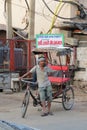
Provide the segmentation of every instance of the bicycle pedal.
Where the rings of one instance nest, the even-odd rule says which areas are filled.
[[[33,101],[33,105],[35,108],[38,104],[36,101]]]

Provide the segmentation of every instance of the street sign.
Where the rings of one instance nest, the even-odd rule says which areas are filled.
[[[64,46],[64,35],[62,34],[39,34],[37,35],[36,36],[36,48],[44,48],[48,47],[46,48],[53,47],[55,48],[62,47]]]

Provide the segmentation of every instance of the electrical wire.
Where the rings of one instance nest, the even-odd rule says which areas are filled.
[[[48,14],[49,15],[45,15],[45,12],[44,11],[46,6],[44,6],[43,11],[43,17],[47,20],[51,22],[53,17]],[[58,12],[59,13],[60,13],[65,4],[66,3],[63,3]],[[48,33],[50,31],[49,29]],[[57,22],[57,19],[56,20]]]
[[[78,8],[79,9],[84,11],[85,14],[87,12],[84,10],[87,10],[86,6],[85,8],[83,4],[78,1],[77,2],[73,1],[67,1],[63,0],[62,2],[72,4],[77,6]],[[61,1],[59,0],[53,0],[59,2]]]
[[[25,0],[25,1],[29,12],[30,8],[27,0]]]
[[[29,7],[27,5],[27,8],[24,6],[22,6],[18,4],[11,2],[11,4],[15,5],[22,8],[27,9]],[[8,0],[4,0],[4,12],[6,12],[6,1]],[[10,2],[9,1],[9,3],[10,3]]]
[[[42,0],[42,1],[51,13],[57,17],[61,19],[72,20],[77,18],[77,15],[76,17],[68,18],[59,16],[54,13],[50,8],[45,1],[46,0]],[[72,2],[68,1],[70,2],[67,1],[67,3],[72,4]],[[73,2],[74,5],[78,5],[77,4]],[[63,2],[65,2],[64,0]]]
[[[54,21],[58,18],[54,15],[53,19],[53,23],[50,25],[52,25],[48,32],[46,33],[51,33],[53,28],[59,28],[53,24],[56,22]],[[65,2],[62,0],[63,2],[62,3],[68,3],[69,2],[70,3],[71,2],[73,5],[80,6],[80,2],[79,4],[76,2],[70,1],[65,1]],[[61,0],[59,1],[61,2]],[[55,12],[54,14],[56,14]],[[81,4],[81,6],[82,6],[82,5]],[[58,12],[59,14],[59,11]]]
[[[23,31],[28,28],[29,24],[29,22],[27,22],[26,26],[22,29],[18,29],[21,31]],[[25,0],[25,2],[27,6],[28,12],[30,10],[29,5],[27,1],[28,0]],[[6,14],[6,1],[8,0],[5,0],[4,3],[4,11]],[[20,7],[22,7],[21,5]]]
[[[71,25],[74,27],[79,29],[79,30],[87,32],[87,23],[81,23],[83,22],[80,23],[76,22],[72,22],[64,21],[63,23]]]
[[[11,2],[12,4],[22,8],[27,9],[30,11],[30,8],[28,2],[26,2],[27,6],[27,8],[18,4]],[[38,15],[43,16],[43,14],[37,11],[35,11],[35,12],[31,10],[32,13],[36,13]],[[4,0],[4,12],[6,12],[6,0]],[[24,0],[26,1],[28,0]]]
[[[79,2],[71,1],[67,1],[63,0],[62,2],[72,4],[77,6],[78,7],[82,7],[82,5],[84,9],[85,7],[78,1]],[[61,1],[59,0],[53,0],[59,2]]]
[[[46,14],[45,11],[46,6],[44,5],[43,9],[42,7],[42,12],[43,16],[46,20],[51,22],[52,20],[52,16],[49,15],[51,14]],[[52,1],[47,2],[47,4],[49,4],[54,0],[50,0]]]
[[[78,1],[78,3],[74,1],[66,1],[64,0],[61,2],[73,4],[79,6],[80,6],[79,3]],[[53,0],[59,2],[61,1],[59,0]]]
[[[22,31],[28,28],[29,26],[29,20],[26,25],[23,29],[20,29],[20,31]],[[28,0],[25,0],[25,2],[27,6],[28,12],[30,9],[29,5],[27,1]]]
[[[54,13],[55,14],[53,17],[51,25],[49,32],[50,33],[52,33],[52,29],[54,25],[57,18],[55,15],[57,15],[58,14],[60,9],[62,5],[62,0],[60,2],[60,4],[59,2]]]

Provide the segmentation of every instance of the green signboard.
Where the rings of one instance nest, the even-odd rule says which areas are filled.
[[[64,45],[64,35],[62,34],[39,34],[37,35],[36,36],[36,48],[44,48],[48,47],[46,48],[52,47],[56,47],[57,48],[65,46]]]

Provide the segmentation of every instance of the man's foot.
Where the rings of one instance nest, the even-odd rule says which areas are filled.
[[[53,115],[53,113],[52,112],[48,112],[48,115]]]
[[[42,117],[47,116],[48,116],[48,113],[42,113],[41,115]]]

